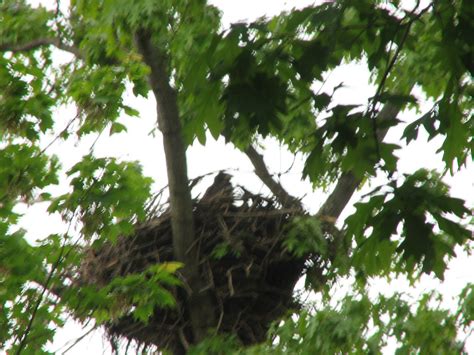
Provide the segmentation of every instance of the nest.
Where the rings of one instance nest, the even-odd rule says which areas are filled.
[[[293,294],[295,284],[304,272],[307,258],[297,258],[286,250],[283,242],[286,227],[293,216],[303,213],[298,209],[292,210],[284,209],[274,200],[250,193],[242,188],[243,193],[236,197],[235,191],[216,194],[210,200],[205,198],[194,202],[195,229],[201,261],[201,274],[208,282],[210,291],[215,302],[218,332],[234,334],[246,346],[264,341],[271,323],[300,306]],[[153,264],[173,261],[172,235],[169,209],[163,207],[161,212],[136,227],[134,235],[120,238],[114,245],[106,245],[97,250],[90,250],[80,269],[82,282],[99,286],[107,285],[114,277],[141,272]],[[177,350],[191,338],[189,315],[186,310],[184,288],[170,289],[177,302],[177,308],[156,309],[146,324],[138,321],[130,315],[125,315],[106,325],[106,331],[113,339],[123,339],[164,349]]]

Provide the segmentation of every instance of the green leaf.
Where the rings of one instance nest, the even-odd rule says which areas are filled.
[[[331,96],[328,95],[328,94],[322,93],[324,94],[315,95],[314,98],[314,107],[318,110],[320,111],[326,108],[330,104],[331,100]]]
[[[126,126],[117,122],[113,122],[110,129],[110,133],[111,135],[114,134],[124,132],[128,131],[127,130]]]
[[[139,115],[139,111],[131,107],[124,105],[123,107],[124,111],[127,115],[132,116],[138,117]]]

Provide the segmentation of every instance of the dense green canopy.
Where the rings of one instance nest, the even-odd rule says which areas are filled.
[[[402,7],[399,1],[342,0],[329,2],[223,28],[220,11],[203,0],[71,0],[68,8],[58,2],[56,9],[32,6],[25,0],[5,0],[0,5],[0,346],[10,353],[44,353],[67,312],[102,325],[127,314],[145,324],[157,307],[173,307],[176,301],[168,290],[184,284],[190,289],[186,303],[193,335],[181,344],[190,354],[229,353],[287,353],[294,354],[380,353],[389,339],[396,339],[399,353],[433,353],[459,354],[466,350],[462,335],[471,332],[474,316],[474,285],[467,285],[459,298],[458,311],[442,310],[435,293],[409,303],[399,292],[390,297],[368,297],[367,286],[371,278],[404,276],[416,283],[424,273],[442,279],[448,263],[464,247],[468,252],[472,247],[471,212],[462,199],[451,197],[442,177],[472,166],[474,127],[473,105],[474,37],[474,5],[468,0],[417,1],[411,8]],[[206,144],[207,132],[232,144],[250,157],[257,173],[282,207],[302,208],[269,173],[253,146],[268,136],[278,141],[291,152],[303,156],[304,164],[301,179],[309,179],[315,189],[333,190],[317,215],[296,218],[285,245],[297,257],[317,253],[323,259],[331,257],[323,288],[309,266],[306,288],[320,297],[316,304],[307,304],[270,328],[267,342],[243,348],[236,336],[211,331],[219,324],[208,293],[204,292],[194,227],[185,151],[195,141]],[[131,90],[136,97],[156,96],[158,126],[162,133],[167,164],[175,261],[152,266],[145,272],[117,278],[102,288],[73,283],[88,247],[100,247],[134,231],[134,225],[146,218],[153,180],[143,175],[140,163],[95,156],[93,150],[64,173],[60,156],[51,155],[43,137],[55,135],[56,141],[127,132],[121,116],[138,116],[137,108],[125,104],[125,94]],[[408,145],[417,141],[420,131],[426,131],[430,140],[437,138],[444,165],[443,171],[418,170],[406,175],[397,174],[397,145],[383,141],[392,127],[403,127],[403,139]],[[336,91],[324,91],[326,75],[347,62],[367,63],[376,91],[365,105],[343,105],[332,100]],[[52,235],[32,245],[18,226],[19,206],[48,203],[48,213],[60,215],[65,223],[64,232]],[[387,183],[376,188],[355,205],[356,211],[341,224],[341,248],[331,254],[329,241],[321,237],[326,224],[333,225],[355,190],[377,175],[385,175]],[[329,299],[337,279],[354,278],[354,289],[337,304]],[[65,126],[57,110],[72,103],[78,112]],[[409,108],[417,110],[418,118],[408,124],[396,118],[400,111]],[[69,184],[67,194],[54,194],[54,185]],[[420,109],[421,102],[432,104],[427,112]]]

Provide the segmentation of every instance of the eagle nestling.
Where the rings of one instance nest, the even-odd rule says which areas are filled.
[[[220,171],[216,176],[213,183],[205,192],[201,199],[201,203],[211,203],[215,200],[233,201],[233,189],[232,185],[230,181],[232,176],[222,171]]]

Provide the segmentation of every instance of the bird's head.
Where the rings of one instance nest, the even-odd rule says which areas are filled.
[[[220,171],[216,176],[214,180],[214,184],[219,183],[229,183],[231,179],[231,175],[228,174],[223,171]]]

